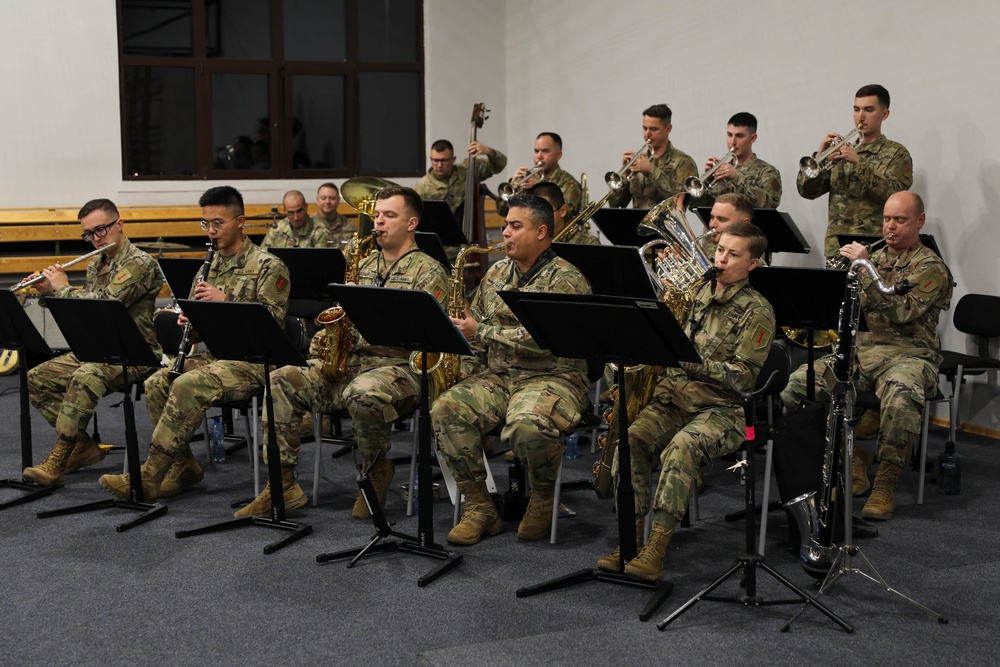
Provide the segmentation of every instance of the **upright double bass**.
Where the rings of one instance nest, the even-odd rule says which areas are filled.
[[[476,168],[477,156],[470,156],[468,162],[466,189],[463,210],[462,230],[469,245],[488,247],[486,235],[484,203],[485,197],[481,194],[479,180]],[[486,111],[485,104],[480,102],[473,106],[470,124],[470,145],[477,141],[477,130],[482,127],[486,118]],[[480,262],[467,264],[466,268],[469,272],[467,284],[474,288],[481,280],[485,272],[486,254]]]

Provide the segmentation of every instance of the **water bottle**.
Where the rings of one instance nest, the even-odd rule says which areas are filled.
[[[578,459],[580,455],[579,446],[579,436],[577,432],[570,432],[565,437],[565,443],[566,445],[564,457],[567,459],[573,460]]]
[[[939,494],[950,495],[956,495],[960,493],[961,456],[955,452],[955,442],[949,441],[945,444],[946,450],[939,455],[937,485]]]
[[[210,429],[210,439],[212,460],[217,463],[225,462],[226,458],[224,435],[224,429],[221,416],[217,416],[212,418]]]

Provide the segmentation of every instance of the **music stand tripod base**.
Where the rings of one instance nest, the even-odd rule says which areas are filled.
[[[639,613],[639,619],[643,622],[648,621],[660,606],[673,593],[673,583],[666,581],[651,582],[623,573],[615,573],[597,569],[583,569],[534,585],[522,587],[516,590],[516,598],[523,598],[591,581],[599,581],[653,590],[653,594]]]
[[[11,478],[11,479],[0,480],[0,489],[8,488],[21,490],[27,492],[8,501],[0,503],[0,511],[19,505],[34,501],[52,494],[56,487],[40,485],[20,479]]]
[[[116,532],[123,532],[166,514],[168,507],[162,504],[145,502],[134,500],[106,499],[76,506],[61,508],[37,513],[37,518],[48,518],[83,512],[109,508],[115,508],[143,512],[138,517],[115,526]]]
[[[288,521],[283,519],[276,519],[270,516],[253,516],[230,520],[193,529],[178,531],[174,534],[176,538],[184,538],[245,527],[256,526],[276,529],[291,532],[287,536],[265,546],[263,550],[265,554],[270,554],[311,534],[313,527],[309,524]]]

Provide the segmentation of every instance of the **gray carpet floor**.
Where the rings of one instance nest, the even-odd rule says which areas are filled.
[[[167,515],[119,534],[114,527],[134,515],[118,508],[41,520],[37,512],[105,498],[96,481],[100,474],[122,470],[122,453],[114,452],[97,465],[68,476],[65,487],[48,497],[0,512],[0,596],[5,614],[0,622],[0,663],[15,665],[159,665],[336,664],[439,665],[788,664],[997,664],[1000,535],[997,530],[1000,466],[996,441],[961,433],[958,446],[964,465],[961,495],[943,497],[930,483],[923,506],[916,505],[917,472],[905,471],[897,495],[897,513],[862,550],[890,585],[949,618],[945,625],[856,574],[842,577],[822,600],[857,629],[850,636],[815,610],[807,610],[787,634],[779,630],[800,605],[757,607],[700,601],[661,633],[655,624],[724,573],[744,550],[743,523],[726,523],[724,515],[743,506],[743,487],[722,461],[707,468],[700,520],[679,531],[668,548],[666,579],[675,587],[672,595],[648,624],[637,619],[649,596],[646,591],[597,581],[519,600],[517,588],[591,566],[615,546],[617,531],[611,504],[584,490],[564,494],[564,502],[578,515],[560,520],[558,544],[518,542],[515,525],[474,547],[458,548],[465,561],[438,581],[420,589],[416,581],[438,562],[402,553],[372,555],[348,571],[343,562],[316,564],[316,554],[363,545],[373,533],[372,525],[349,518],[356,491],[350,458],[328,459],[319,504],[290,513],[290,519],[311,523],[314,534],[269,556],[262,548],[282,534],[258,527],[177,540],[173,533],[228,518],[231,500],[252,495],[253,482],[245,451],[210,469],[201,443],[193,448],[206,467],[204,482],[168,501]],[[784,513],[774,512],[767,542],[766,562],[800,587],[812,584],[788,549]],[[0,477],[20,477],[17,396],[12,392],[0,396],[0,414],[8,425],[0,439]],[[409,467],[398,468],[386,509],[397,530],[416,534],[417,518],[406,516],[402,490]],[[103,441],[124,445],[122,411],[107,397],[98,410]],[[51,448],[52,431],[32,409],[35,462]],[[434,504],[434,534],[441,543],[451,524],[451,507],[444,499]],[[593,457],[586,452],[579,460],[566,461],[565,480],[588,477]],[[788,598],[785,589],[761,572],[758,592],[768,601]],[[303,445],[300,482],[311,494],[314,445]],[[151,428],[141,402],[136,411],[142,452]],[[394,455],[409,454],[409,433],[400,431],[394,438]],[[715,591],[720,597],[741,595],[736,577]],[[935,457],[942,450],[944,432],[933,432],[930,450]],[[493,465],[500,487],[506,486],[506,464],[498,459]],[[19,496],[19,492],[0,488],[0,502]],[[0,378],[0,391],[16,386],[16,378]]]

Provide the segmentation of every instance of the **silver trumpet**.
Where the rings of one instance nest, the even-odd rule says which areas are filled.
[[[703,196],[714,181],[714,174],[723,164],[731,164],[735,165],[737,161],[737,156],[732,148],[719,160],[699,178],[695,176],[689,177],[685,180],[685,190],[693,197],[698,198]]]
[[[543,175],[542,162],[538,161],[530,172],[517,181],[501,183],[498,187],[498,193],[503,202],[507,203],[512,196],[519,193],[523,189],[526,182],[532,179],[543,180]]]
[[[118,242],[112,242],[107,245],[87,253],[60,265],[63,269],[68,268],[87,259],[104,252],[116,246]],[[40,282],[46,279],[44,275],[39,275],[33,278],[24,280],[11,287],[10,291],[15,292]]]
[[[833,164],[828,158],[846,144],[857,145],[863,140],[862,130],[863,124],[859,123],[852,131],[835,142],[825,150],[814,156],[805,156],[800,159],[800,172],[808,178],[817,178],[823,170],[831,169]]]
[[[631,180],[633,174],[626,174],[632,165],[642,156],[647,154],[652,155],[652,146],[651,142],[647,140],[622,167],[618,172],[607,172],[605,176],[605,180],[607,184],[612,190],[617,191],[621,190],[627,182]]]

